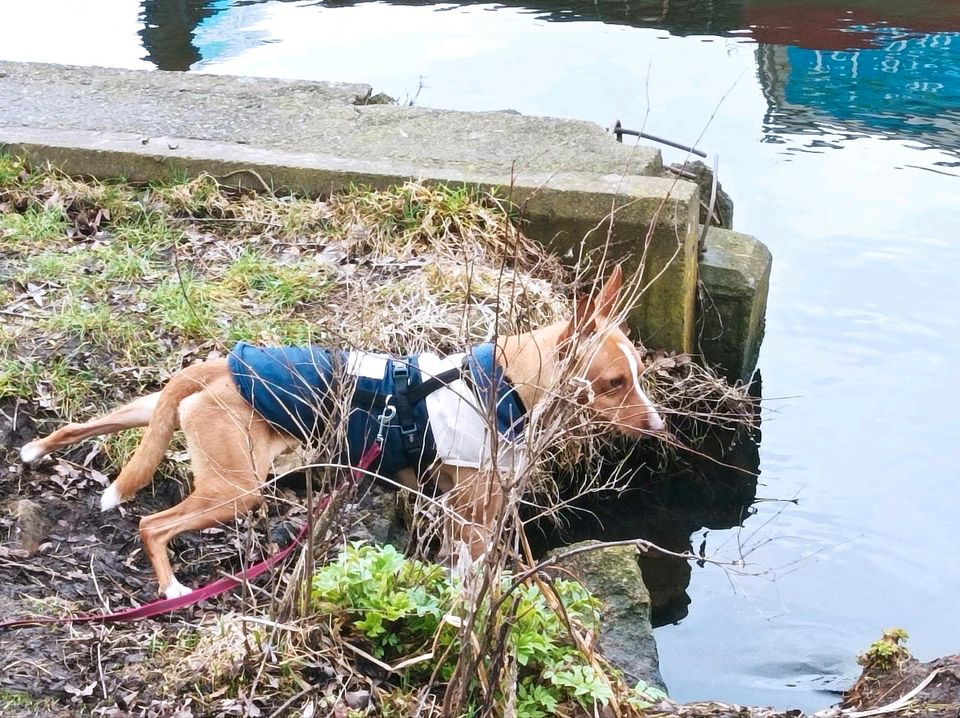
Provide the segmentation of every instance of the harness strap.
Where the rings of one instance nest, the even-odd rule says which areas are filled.
[[[410,370],[405,360],[394,360],[393,365],[394,393],[393,401],[397,411],[397,420],[400,429],[402,443],[409,459],[414,466],[418,465],[423,453],[423,433],[418,430],[413,408],[414,404],[410,403]]]
[[[441,373],[409,388],[406,395],[408,403],[413,406],[425,399],[428,395],[464,377],[464,367],[462,366]],[[357,389],[353,395],[353,403],[366,409],[382,409],[391,404],[394,397],[379,393],[361,389]]]

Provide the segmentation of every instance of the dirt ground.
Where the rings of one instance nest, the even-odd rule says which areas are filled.
[[[32,468],[19,465],[15,450],[33,436],[32,421],[10,404],[1,407],[0,431],[4,461],[0,468],[0,622],[27,616],[52,616],[110,612],[156,600],[156,584],[140,544],[137,529],[140,516],[169,506],[180,499],[182,488],[172,479],[160,479],[119,511],[100,513],[98,500],[107,478],[97,469],[99,457],[86,445]],[[127,671],[126,667],[148,665],[154,655],[224,612],[249,610],[258,598],[236,592],[168,616],[132,624],[28,627],[0,632],[0,715],[72,715],[114,705],[123,714],[158,716],[171,714],[160,685],[151,683],[149,671]],[[181,536],[172,544],[176,572],[186,585],[198,586],[234,571],[287,543],[304,519],[304,510],[297,501],[271,501],[268,515],[249,516],[234,529],[215,529]],[[270,575],[260,578],[254,585],[270,585]]]

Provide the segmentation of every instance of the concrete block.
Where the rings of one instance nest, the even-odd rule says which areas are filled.
[[[372,90],[368,85],[56,65],[0,61],[0,125],[15,127],[131,133],[148,140],[165,137],[201,140],[366,162],[411,166],[417,170],[456,169],[473,175],[568,172],[600,174],[654,175],[662,170],[661,154],[655,148],[620,144],[600,126],[590,122],[547,117],[526,116],[516,112],[459,112],[420,107],[361,104]]]
[[[647,346],[686,352],[693,350],[697,265],[696,243],[698,192],[696,184],[656,176],[663,170],[659,150],[622,144],[593,123],[544,117],[527,117],[514,112],[464,113],[413,107],[355,104],[371,92],[369,86],[0,62],[0,106],[6,107],[0,127],[0,145],[36,161],[49,161],[74,175],[122,177],[132,181],[169,180],[206,172],[228,183],[324,196],[355,184],[383,187],[412,179],[494,187],[522,206],[528,234],[564,254],[580,257],[580,246],[595,256],[610,236],[609,261],[624,261],[626,272],[638,272],[644,290],[628,321]]]
[[[754,237],[728,230],[712,227],[708,232],[699,265],[700,279],[703,286],[703,294],[699,310],[699,350],[704,359],[732,380],[749,381],[756,366],[765,326],[765,314],[772,261],[772,255],[766,246]]]
[[[662,178],[605,176],[589,182],[579,177],[576,185],[568,184],[565,177],[552,177],[545,190],[540,189],[524,205],[525,231],[533,238],[545,243],[561,256],[579,257],[582,241],[584,256],[599,257],[609,237],[607,262],[622,262],[628,276],[637,272],[642,291],[628,319],[635,336],[647,346],[685,352],[694,351],[698,253],[697,242],[698,187],[693,183]]]

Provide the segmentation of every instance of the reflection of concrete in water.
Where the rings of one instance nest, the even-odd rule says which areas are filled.
[[[142,0],[141,16],[144,22],[144,27],[140,32],[147,59],[159,69],[185,71],[200,59],[200,54],[193,44],[193,32],[202,21],[215,13],[214,3],[209,0]]]
[[[460,6],[483,5],[528,10],[539,19],[554,22],[573,22],[578,21],[599,22],[665,30],[676,36],[725,34],[740,27],[740,19],[743,0],[562,0],[555,2],[540,0],[501,0],[495,3],[490,0],[459,0],[455,4]],[[438,5],[437,0],[329,0],[323,4],[329,7],[344,7],[374,1],[405,6],[425,6]]]
[[[761,44],[756,51],[759,79],[768,103],[764,126],[770,140],[785,134],[823,134],[823,124],[838,127],[854,136],[862,134],[881,134],[901,140],[914,140],[950,151],[960,151],[960,33],[935,33],[918,35],[892,28],[874,28],[872,32],[886,38],[879,47],[839,51],[826,51],[787,46]]]
[[[746,441],[726,453],[721,462],[729,466],[705,459],[696,460],[692,466],[677,474],[667,475],[641,467],[638,459],[637,475],[633,482],[636,489],[615,498],[603,498],[577,505],[587,511],[566,516],[566,527],[542,527],[545,535],[535,530],[527,532],[538,551],[587,539],[613,541],[640,538],[649,540],[666,549],[678,552],[700,549],[700,529],[722,530],[741,525],[752,513],[751,505],[755,498],[760,459],[758,443]],[[643,556],[640,560],[645,582],[651,594],[654,627],[678,621],[687,615],[690,599],[686,591],[691,579],[692,567],[689,562],[667,557]],[[708,534],[705,553],[708,557],[712,551]],[[697,546],[692,545],[691,538],[696,532]]]

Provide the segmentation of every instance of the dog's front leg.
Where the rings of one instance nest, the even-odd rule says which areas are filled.
[[[450,510],[446,522],[445,540],[448,544],[448,554],[457,573],[464,574],[471,564],[479,559],[490,550],[493,538],[493,530],[502,512],[503,490],[494,471],[443,465],[440,470],[441,474],[450,481],[452,487],[445,497]]]

